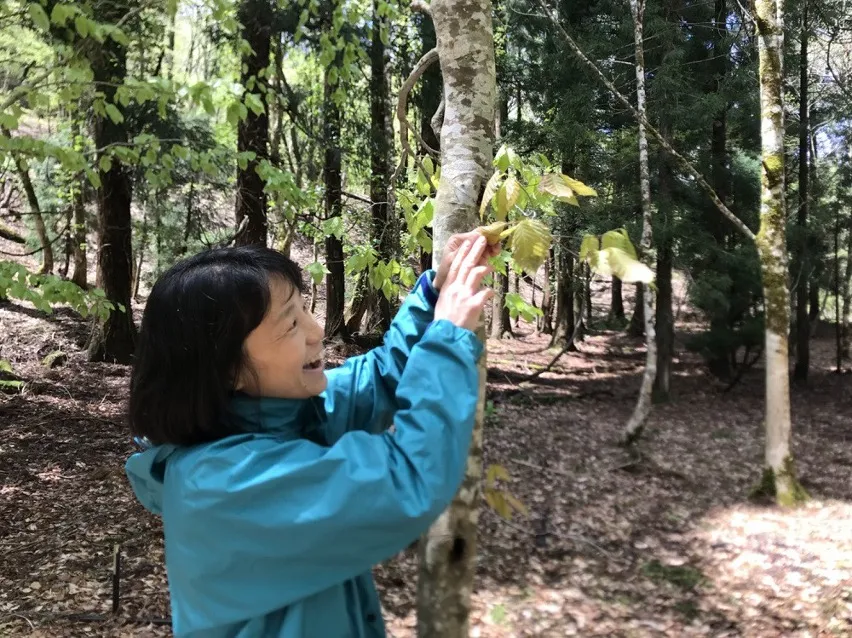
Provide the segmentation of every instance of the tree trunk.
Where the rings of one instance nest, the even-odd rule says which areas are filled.
[[[543,291],[541,307],[542,313],[539,330],[544,334],[552,334],[553,330],[552,318],[553,312],[553,283],[552,281],[553,275],[554,250],[552,246],[544,265]]]
[[[625,314],[623,302],[622,283],[620,279],[612,275],[611,282],[611,307],[609,317],[611,321],[619,322],[624,320]]]
[[[141,276],[145,255],[145,251],[148,239],[148,206],[143,206],[143,216],[140,235],[138,242],[138,256],[136,260],[136,265],[134,273],[133,293],[134,299],[138,301]]]
[[[441,141],[437,131],[433,130],[432,119],[439,109],[441,100],[441,75],[440,64],[431,64],[421,76],[421,89],[419,95],[420,105],[420,135],[425,144],[434,150],[440,152],[441,148]],[[418,13],[416,17],[419,28],[421,43],[421,56],[435,48],[437,43],[434,25],[429,15]],[[420,264],[421,272],[431,268],[432,260],[432,254],[421,249],[420,254]]]
[[[24,190],[27,202],[34,220],[37,235],[42,251],[42,260],[41,273],[52,273],[54,264],[53,248],[49,238],[37,195],[29,175],[28,168],[24,160],[16,156],[14,160],[15,168]],[[11,138],[11,133],[7,128],[2,127],[2,132],[7,138]]]
[[[327,220],[342,216],[342,197],[340,136],[341,120],[339,109],[333,98],[334,87],[329,81],[330,66],[325,73],[323,110],[324,118],[324,140],[325,146],[323,175],[325,186],[325,214]],[[326,278],[326,311],[325,338],[340,337],[348,339],[344,315],[345,311],[345,280],[343,247],[342,240],[330,233],[325,240],[326,264],[328,271]]]
[[[87,256],[86,252],[87,232],[85,201],[85,188],[84,177],[75,178],[75,184],[73,188],[73,204],[72,249],[74,266],[71,281],[83,289],[87,288]]]
[[[808,319],[808,286],[811,273],[809,254],[808,221],[809,173],[809,152],[808,57],[808,8],[809,0],[805,0],[802,4],[799,65],[800,69],[799,122],[799,158],[798,198],[799,208],[797,218],[799,233],[796,302],[796,359],[793,376],[795,381],[803,382],[807,380],[810,360],[810,323]]]
[[[660,152],[659,157],[658,181],[659,187],[657,214],[657,227],[659,234],[655,233],[657,248],[656,288],[657,286],[655,326],[657,342],[657,373],[655,378],[653,395],[656,402],[667,402],[670,397],[672,366],[674,351],[674,327],[672,282],[673,260],[673,239],[671,229],[671,212],[672,206],[671,195],[673,176],[664,154]],[[671,135],[665,130],[664,135]]]
[[[132,267],[131,206],[132,194],[131,169],[114,157],[109,171],[99,170],[100,186],[97,190],[97,201],[99,217],[98,244],[98,280],[108,299],[116,306],[105,321],[97,323],[92,333],[88,349],[89,360],[122,363],[130,363],[135,347],[136,328],[132,316],[131,299]],[[106,103],[113,103],[117,86],[123,83],[126,76],[126,48],[110,38],[91,48],[90,59],[94,80],[102,88]],[[115,124],[109,117],[94,115],[94,145],[98,150],[128,143],[128,135],[124,123]],[[98,17],[105,22],[116,22],[124,15],[126,7],[109,2]],[[103,152],[98,152],[95,159],[98,164]]]
[[[573,334],[575,327],[574,296],[573,285],[574,258],[567,240],[564,236],[560,239],[558,257],[557,280],[557,300],[555,329],[550,345],[555,345],[561,341],[567,342]]]
[[[644,290],[641,284],[636,284],[635,287],[633,314],[627,330],[627,334],[632,337],[642,337],[644,334],[644,326],[645,322],[644,311]]]
[[[645,0],[629,0],[634,26],[635,61],[637,86],[637,110],[642,116],[638,124],[640,183],[643,219],[642,234],[640,245],[640,253],[647,255],[651,247],[652,235],[652,211],[650,189],[650,176],[647,137],[644,122],[647,116],[645,88],[645,75],[643,31]],[[642,298],[643,302],[644,328],[646,343],[646,362],[638,399],[633,412],[625,428],[624,441],[628,444],[632,444],[640,437],[651,408],[654,381],[657,375],[657,355],[652,294],[650,287],[639,284],[643,290]]]
[[[371,51],[370,104],[371,112],[371,170],[370,195],[372,210],[372,236],[373,244],[381,261],[388,263],[395,257],[397,240],[396,223],[390,214],[391,210],[388,204],[389,168],[389,142],[391,135],[388,129],[388,84],[385,73],[386,61],[385,47],[381,37],[381,29],[389,29],[386,18],[379,15],[379,0],[373,0],[373,21]],[[389,329],[391,321],[391,302],[386,295],[379,291],[372,290],[368,292],[374,296],[378,311],[379,327],[382,334]]]
[[[764,294],[765,319],[766,399],[766,464],[762,485],[772,494],[779,505],[791,505],[806,497],[797,480],[790,446],[791,436],[788,348],[789,312],[788,259],[785,240],[786,218],[784,172],[784,130],[782,85],[783,15],[781,0],[755,0],[759,54],[759,70],[762,148],[760,229],[756,241],[761,263]]]
[[[849,357],[850,349],[850,343],[852,335],[852,286],[850,286],[850,280],[852,280],[852,228],[848,228],[846,237],[847,249],[847,254],[842,282],[842,319],[841,317],[842,329],[841,359]],[[837,262],[837,246],[835,246],[835,259]],[[836,268],[839,270],[839,263]]]
[[[512,335],[512,330],[509,310],[505,303],[505,298],[509,291],[509,276],[494,272],[494,285],[495,294],[492,301],[491,332],[491,338],[497,339],[501,339],[506,335]]]
[[[453,233],[472,230],[477,224],[480,194],[492,171],[493,122],[496,94],[496,82],[491,0],[433,0],[431,7],[444,82],[444,122],[441,133],[442,175],[436,201],[434,221],[434,261],[438,264],[444,244]],[[420,544],[420,570],[418,586],[418,637],[423,638],[465,638],[468,634],[471,596],[475,569],[477,509],[482,478],[482,429],[485,397],[486,357],[484,352],[479,364],[480,390],[476,421],[464,482],[450,508],[441,515]],[[484,340],[484,329],[480,328],[479,335]]]
[[[237,168],[236,221],[238,228],[247,217],[246,227],[236,238],[236,245],[267,244],[267,200],[264,191],[264,182],[256,170],[261,161],[268,158],[269,124],[267,93],[269,89],[264,73],[270,62],[270,49],[273,20],[273,10],[269,0],[241,0],[236,16],[242,26],[241,37],[250,45],[250,50],[243,54],[241,61],[241,82],[247,93],[256,95],[264,106],[264,110],[258,114],[249,108],[245,119],[240,121],[238,127],[238,153],[251,152],[256,156],[245,164],[245,169]]]

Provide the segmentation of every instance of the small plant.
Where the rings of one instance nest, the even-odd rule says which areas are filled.
[[[83,317],[94,316],[104,321],[116,307],[111,301],[107,300],[104,292],[100,289],[84,290],[72,282],[50,275],[31,273],[23,266],[14,262],[0,261],[0,300],[14,298],[32,303],[38,310],[50,314],[56,304],[66,304]],[[125,312],[125,307],[119,304],[118,311]]]
[[[643,575],[657,582],[667,582],[685,591],[689,591],[693,590],[704,581],[704,577],[700,570],[688,565],[678,566],[662,564],[659,560],[655,559],[649,562],[644,564],[641,570]]]
[[[24,382],[16,376],[9,361],[0,359],[0,392],[18,392],[22,389]]]
[[[510,481],[510,476],[507,470],[502,465],[496,464],[492,464],[487,468],[484,492],[485,499],[489,506],[503,518],[508,521],[511,521],[513,510],[525,516],[528,516],[528,511],[525,505],[519,500],[506,490],[500,489],[497,484],[498,480]]]

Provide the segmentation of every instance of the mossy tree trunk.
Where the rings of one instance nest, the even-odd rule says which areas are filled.
[[[788,276],[788,258],[785,240],[786,222],[784,165],[783,70],[783,11],[781,0],[755,0],[759,53],[759,68],[762,156],[760,226],[756,239],[763,281],[765,313],[766,403],[765,425],[766,429],[764,484],[774,495],[778,505],[790,505],[804,498],[804,493],[797,480],[791,451],[791,419],[789,386],[788,339],[790,319],[790,298]]]
[[[431,7],[444,85],[444,118],[441,134],[441,156],[442,176],[437,194],[433,226],[434,234],[434,263],[439,263],[442,250],[451,234],[471,230],[477,225],[480,194],[491,173],[496,92],[496,79],[491,0],[433,0]],[[475,569],[477,513],[482,475],[482,434],[486,373],[486,358],[484,354],[479,363],[480,384],[478,409],[465,477],[456,498],[429,531],[420,546],[420,566],[418,588],[418,637],[423,638],[465,638],[468,634],[471,596]],[[480,328],[479,335],[484,340],[484,330]]]

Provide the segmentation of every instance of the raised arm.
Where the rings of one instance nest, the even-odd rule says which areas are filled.
[[[324,395],[324,405],[326,413],[326,437],[329,442],[335,441],[344,433],[353,428],[365,429],[373,433],[383,432],[390,425],[398,406],[395,396],[399,381],[414,346],[420,341],[433,318],[440,317],[441,313],[435,314],[439,298],[439,289],[464,266],[469,274],[474,268],[480,280],[487,270],[484,265],[497,248],[490,247],[477,232],[454,235],[447,245],[437,273],[431,270],[423,273],[412,291],[404,301],[384,338],[383,345],[362,356],[349,359],[344,365],[327,373],[328,387]],[[445,307],[444,315],[453,308]],[[457,270],[451,275],[454,266]]]
[[[363,431],[349,432],[328,448],[305,441],[282,442],[273,436],[231,438],[180,458],[173,468],[163,512],[173,538],[186,538],[192,541],[166,547],[172,585],[193,593],[193,610],[176,609],[175,624],[197,632],[206,628],[192,625],[197,618],[219,626],[268,613],[367,571],[373,565],[397,553],[424,532],[451,500],[461,481],[477,403],[478,385],[476,362],[482,348],[474,334],[445,320],[433,323],[409,355],[409,361],[398,382],[396,398],[400,408],[395,417],[396,431],[375,436]]]

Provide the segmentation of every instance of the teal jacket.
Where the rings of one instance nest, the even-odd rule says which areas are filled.
[[[371,567],[396,554],[424,533],[451,501],[461,482],[472,432],[478,393],[477,361],[482,349],[475,335],[444,320],[433,321],[435,294],[432,271],[424,274],[397,314],[382,346],[327,373],[329,386],[322,396],[307,400],[234,398],[231,416],[243,424],[247,433],[192,447],[154,446],[130,457],[125,468],[138,500],[149,510],[162,516],[174,635],[181,637],[383,638],[385,634],[379,600],[372,580]]]

